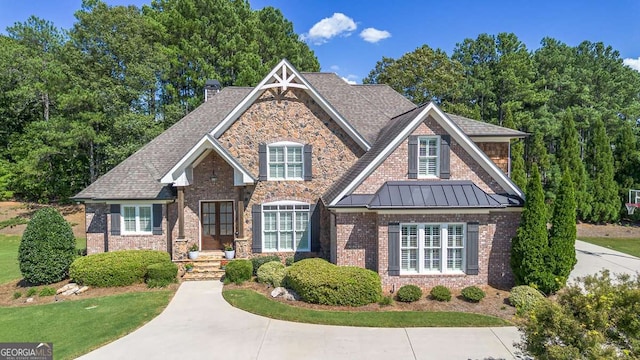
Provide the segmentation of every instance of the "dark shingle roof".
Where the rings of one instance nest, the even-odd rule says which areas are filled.
[[[465,134],[471,137],[476,136],[500,136],[521,138],[527,136],[527,134],[523,132],[475,120],[461,116],[447,113],[447,116],[461,128]]]

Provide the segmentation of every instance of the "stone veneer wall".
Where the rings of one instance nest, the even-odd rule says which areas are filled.
[[[380,274],[384,291],[389,292],[404,285],[411,284],[419,286],[426,291],[436,285],[442,285],[452,288],[461,288],[472,285],[489,285],[500,288],[510,288],[513,284],[514,280],[510,265],[510,256],[511,240],[515,235],[521,214],[519,211],[495,212],[488,214],[456,214],[446,215],[442,214],[424,215],[397,215],[366,213],[338,213],[336,221],[337,225],[338,265],[349,265],[371,268],[371,259],[376,258],[375,270]],[[388,276],[388,223],[393,222],[407,223],[412,222],[420,223],[471,222],[479,221],[479,275],[457,274]],[[374,256],[371,252],[377,252]]]
[[[509,150],[510,142],[477,142],[476,144],[505,174],[509,174]]]
[[[111,229],[111,224],[110,205],[106,204],[86,203],[85,208],[87,240],[87,254],[93,254],[108,251],[145,249],[164,251],[169,251],[166,230],[167,226],[166,215],[166,205],[162,206],[163,212],[162,221],[163,235],[113,235],[110,233]],[[108,249],[105,249],[105,241],[108,242]]]
[[[384,161],[380,166],[374,170],[372,174],[357,187],[353,194],[374,194],[386,181],[405,181],[403,180],[416,181],[408,178],[408,139],[405,139]],[[450,150],[450,180],[471,180],[483,190],[490,193],[501,193],[505,191],[454,139],[451,139]],[[444,135],[448,133],[430,116],[421,124],[416,129],[411,135]],[[438,180],[436,179],[416,179],[419,180]]]

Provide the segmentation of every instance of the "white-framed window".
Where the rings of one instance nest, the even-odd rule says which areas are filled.
[[[440,142],[440,138],[437,136],[431,136],[427,137],[418,137],[418,177],[422,178],[435,177],[439,177],[439,164]]]
[[[121,226],[123,234],[152,234],[152,205],[121,205],[122,222]]]
[[[304,180],[304,166],[303,145],[298,143],[290,142],[279,142],[267,145],[267,178],[270,180]]]
[[[401,273],[459,273],[464,272],[465,260],[466,230],[465,225],[460,223],[445,224],[401,224],[400,242],[401,264]]]
[[[262,208],[263,240],[262,249],[266,252],[310,251],[310,205],[298,202],[278,202],[274,203],[263,204]]]

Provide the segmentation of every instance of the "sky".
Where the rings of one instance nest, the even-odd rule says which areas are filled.
[[[583,41],[602,42],[618,51],[626,64],[640,71],[640,0],[580,1],[544,0],[479,1],[474,0],[441,1],[421,0],[380,1],[376,0],[253,0],[249,2],[254,10],[269,6],[280,9],[285,17],[293,23],[294,29],[315,53],[323,71],[337,73],[347,81],[360,83],[383,57],[397,58],[425,44],[433,48],[440,48],[450,55],[457,44],[468,38],[474,39],[481,33],[494,34],[511,31],[531,50],[537,49],[543,37],[552,37],[571,46],[577,45]],[[81,0],[0,0],[0,28],[4,34],[6,27],[25,20],[32,14],[50,21],[57,27],[70,29],[75,21],[74,12],[81,8]],[[148,5],[151,0],[105,0],[110,5]]]

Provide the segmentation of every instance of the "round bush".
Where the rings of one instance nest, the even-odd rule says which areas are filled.
[[[464,288],[461,292],[461,294],[465,300],[472,302],[478,302],[482,300],[486,295],[484,291],[476,286],[471,286]]]
[[[160,263],[152,264],[147,267],[147,272],[145,277],[145,281],[149,287],[164,287],[168,285],[177,281],[176,276],[177,276],[178,266],[171,262],[162,262]]]
[[[102,287],[124,286],[144,282],[147,271],[147,267],[152,264],[161,263],[172,263],[168,253],[160,251],[148,250],[126,250],[95,254],[84,257],[77,258],[72,264],[69,271],[70,277],[78,283],[91,286]]]
[[[252,258],[251,257],[252,271],[254,276],[258,275],[257,274],[258,269],[264,264],[270,262],[277,261],[281,261],[279,257],[275,255],[268,255],[266,256],[260,256]]]
[[[274,261],[263,264],[258,270],[257,273],[257,278],[259,282],[269,284],[275,287],[279,287],[282,283],[286,273],[284,265],[279,261]]]
[[[450,291],[447,287],[440,285],[433,287],[430,292],[431,297],[436,300],[439,301],[450,301],[451,299],[451,293]]]
[[[370,270],[357,267],[345,266],[340,267],[318,258],[312,258],[299,261],[288,268],[284,282],[291,288],[305,301],[311,303],[330,305],[336,305],[359,306],[376,302],[381,299],[382,293],[380,279],[378,274]]]
[[[537,290],[532,287],[525,285],[520,285],[522,286],[517,286],[511,289],[511,292],[509,298],[511,305],[515,306],[519,314],[522,314],[532,309],[536,304],[544,299],[544,295]]]
[[[244,259],[236,259],[231,261],[226,265],[225,272],[225,279],[231,282],[238,284],[251,279],[252,273],[252,262],[248,260]]]
[[[404,302],[415,302],[421,298],[423,294],[421,289],[417,286],[413,285],[404,285],[398,290],[397,295],[397,300]]]
[[[56,209],[50,207],[37,210],[24,231],[18,251],[18,259],[20,269],[25,281],[35,285],[55,283],[64,279],[68,276],[70,266],[76,257],[75,240],[71,227]]]

